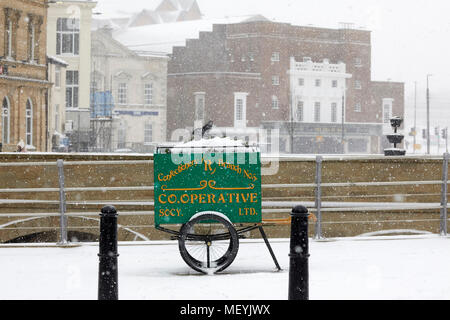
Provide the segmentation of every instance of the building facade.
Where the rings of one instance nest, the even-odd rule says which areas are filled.
[[[168,69],[168,131],[168,140],[177,128],[191,128],[196,118],[195,112],[200,92],[205,109],[202,115],[206,121],[213,120],[217,128],[247,128],[252,130],[256,128],[279,129],[293,138],[281,137],[280,144],[281,152],[316,153],[356,152],[365,153],[382,153],[383,99],[389,99],[393,102],[392,109],[400,116],[404,115],[403,84],[396,84],[396,90],[387,90],[386,86],[371,81],[371,40],[369,31],[351,29],[347,26],[337,29],[295,26],[290,24],[267,21],[250,21],[241,23],[214,25],[212,32],[200,32],[198,39],[188,39],[184,47],[174,47]],[[294,85],[294,71],[291,60],[302,64],[305,58],[318,68],[326,64],[336,69],[345,64],[345,72],[341,72],[342,76],[335,79],[337,88],[325,91],[316,87],[312,90],[299,89],[309,107],[304,109],[303,118],[313,120],[317,114],[322,121],[312,121],[307,130],[305,125],[296,125],[309,132],[311,142],[296,141],[292,114],[296,112]],[[326,81],[333,85],[331,75],[312,69],[307,78],[316,86],[316,80]],[[331,109],[326,116],[324,107],[319,113],[314,111],[314,103],[327,99],[327,107],[336,102],[336,115],[332,116]],[[342,94],[344,98],[344,134],[338,131],[343,127],[325,119],[339,118]],[[307,147],[324,141],[326,146],[318,148]],[[362,137],[364,141],[349,139],[353,130],[352,139]],[[370,130],[366,129],[368,124],[373,124]],[[306,133],[299,131],[299,138]],[[328,140],[329,133],[333,136]]]
[[[64,106],[66,119],[65,133],[69,136],[72,151],[88,151],[90,123],[90,95],[91,39],[92,9],[96,7],[96,2],[88,0],[64,0],[49,3],[47,27],[47,55],[59,58],[65,61],[68,65],[65,72],[66,80],[66,101]]]
[[[51,84],[47,81],[46,40],[47,5],[45,0],[25,0],[9,1],[1,0],[0,5],[0,97],[2,108],[0,126],[2,151],[16,151],[20,139],[24,142],[28,151],[46,151],[48,137],[46,128],[47,116],[47,94]]]
[[[166,133],[166,122],[167,70],[168,57],[166,55],[147,52],[136,53],[128,49],[112,38],[111,28],[102,28],[92,32],[91,111],[92,140],[100,151],[153,152],[157,143],[165,141]],[[102,101],[106,101],[106,109],[101,107]]]
[[[65,121],[66,117],[65,114],[66,92],[66,69],[68,65],[66,62],[58,58],[47,56],[48,76],[48,80],[53,84],[48,94],[48,114],[47,129],[49,138],[47,142],[47,150],[55,152],[58,151],[66,151],[67,149],[66,136],[64,135],[65,129]]]

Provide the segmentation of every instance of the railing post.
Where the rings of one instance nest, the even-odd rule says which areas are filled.
[[[315,192],[315,206],[316,210],[317,220],[315,224],[315,239],[321,239],[322,237],[322,225],[321,202],[321,193],[322,167],[322,163],[323,159],[322,156],[317,156],[316,159],[316,172],[315,181],[316,185]]]
[[[302,206],[297,206],[292,209],[291,218],[291,226],[290,249],[289,285],[288,300],[309,300],[309,272],[308,261],[309,257],[308,234],[308,211],[306,207]]]
[[[442,181],[441,192],[441,198],[440,221],[440,234],[444,236],[448,235],[447,234],[447,203],[448,183],[447,185],[448,177],[448,172],[449,154],[444,152],[443,159]]]
[[[58,158],[57,163],[58,170],[59,190],[59,194],[60,222],[60,244],[66,244],[67,242],[67,218],[65,214],[66,212],[66,207],[65,184],[64,169],[63,160]]]
[[[101,209],[99,249],[99,271],[98,294],[98,300],[118,300],[118,263],[117,259],[118,255],[117,249],[118,245],[117,230],[117,210],[112,206],[106,206]]]

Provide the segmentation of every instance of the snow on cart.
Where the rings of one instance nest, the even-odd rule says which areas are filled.
[[[234,260],[239,250],[239,240],[245,233],[255,229],[259,229],[278,269],[280,268],[262,227],[261,188],[261,164],[259,148],[246,146],[239,142],[224,137],[205,140],[199,140],[171,147],[159,146],[154,157],[155,211],[155,227],[159,230],[172,234],[178,240],[181,257],[192,269],[204,273],[215,273],[225,270]]]

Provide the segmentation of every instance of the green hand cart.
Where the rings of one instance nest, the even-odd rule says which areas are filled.
[[[262,222],[261,169],[260,152],[247,147],[232,148],[228,147],[209,149],[195,149],[194,153],[187,150],[173,152],[174,148],[160,146],[154,156],[155,216],[155,229],[169,233],[178,241],[181,256],[188,266],[201,273],[215,273],[225,270],[235,259],[239,249],[239,239],[244,238],[245,233],[258,228],[278,270],[281,270],[263,229]]]

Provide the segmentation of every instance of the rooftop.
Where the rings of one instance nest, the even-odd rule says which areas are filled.
[[[238,23],[250,21],[269,21],[265,17],[258,15],[249,15],[245,16],[239,16],[217,19],[209,19],[195,20],[149,25],[145,26],[128,28],[124,30],[116,30],[113,35],[115,39],[133,51],[145,51],[171,53],[174,46],[184,46],[187,39],[198,39],[200,31],[212,31],[214,24],[225,24]]]

